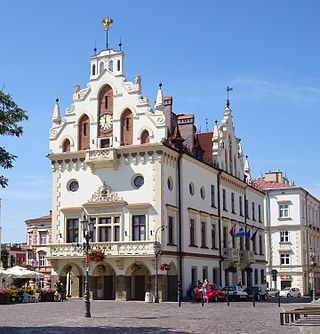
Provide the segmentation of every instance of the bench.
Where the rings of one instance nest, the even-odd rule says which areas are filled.
[[[314,306],[309,306],[311,307],[306,307],[296,308],[291,310],[287,310],[282,312],[280,312],[280,324],[284,326],[284,323],[288,323],[293,322],[296,320],[300,319],[301,314],[305,317],[309,315],[319,315],[320,317],[320,307]]]

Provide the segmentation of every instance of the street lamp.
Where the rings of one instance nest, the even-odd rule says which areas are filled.
[[[167,226],[165,225],[161,225],[156,229],[155,236],[154,246],[155,262],[155,303],[159,303],[159,298],[158,279],[158,258],[161,253],[161,244],[157,239],[157,234],[159,230],[164,231]]]
[[[311,276],[312,282],[312,300],[313,302],[316,301],[316,295],[315,278],[315,268],[317,264],[315,261],[316,260],[316,256],[315,249],[310,248],[310,253],[309,251],[310,259],[310,264],[313,269],[312,270]]]
[[[84,243],[83,241],[83,250],[86,256],[86,273],[85,277],[84,294],[84,299],[85,307],[84,316],[87,317],[91,317],[90,308],[89,282],[89,261],[88,256],[87,256],[90,250],[90,243],[89,243],[92,238],[93,234],[94,222],[88,220],[86,215],[84,211],[81,214],[80,222],[82,226]]]

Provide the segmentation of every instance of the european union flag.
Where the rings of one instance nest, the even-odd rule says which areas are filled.
[[[240,228],[238,232],[237,232],[235,236],[238,237],[244,237],[245,236],[245,232],[243,228]]]
[[[245,238],[246,240],[250,240],[251,234],[250,230],[249,229],[246,233],[245,231]]]

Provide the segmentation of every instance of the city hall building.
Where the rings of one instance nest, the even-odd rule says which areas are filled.
[[[156,277],[158,282],[160,300],[176,300],[178,279],[181,283],[184,296],[191,285],[205,278],[222,285],[231,285],[240,282],[244,285],[265,285],[265,259],[263,209],[264,193],[250,185],[251,181],[249,163],[244,158],[240,140],[236,136],[229,101],[223,111],[221,124],[216,123],[211,131],[197,132],[194,115],[178,114],[173,111],[173,98],[164,96],[161,84],[157,92],[155,105],[142,95],[141,76],[136,76],[133,82],[127,81],[124,70],[124,52],[106,49],[90,58],[90,78],[86,87],[75,86],[72,105],[61,115],[59,101],[55,103],[50,134],[50,158],[52,171],[52,242],[48,257],[54,269],[53,283],[59,276],[63,281],[70,296],[82,296],[84,287],[85,258],[82,246],[84,240],[80,219],[83,214],[94,224],[93,238],[90,242],[91,250],[102,251],[106,258],[100,262],[90,261],[90,287],[94,299],[144,300],[146,292],[154,293]],[[161,246],[161,252],[156,258],[154,248],[155,243]]]

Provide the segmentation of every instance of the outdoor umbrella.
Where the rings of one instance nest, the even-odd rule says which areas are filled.
[[[28,270],[25,268],[19,266],[15,266],[13,267],[6,270],[6,271],[10,278],[40,278],[44,276],[43,274],[33,271]]]

